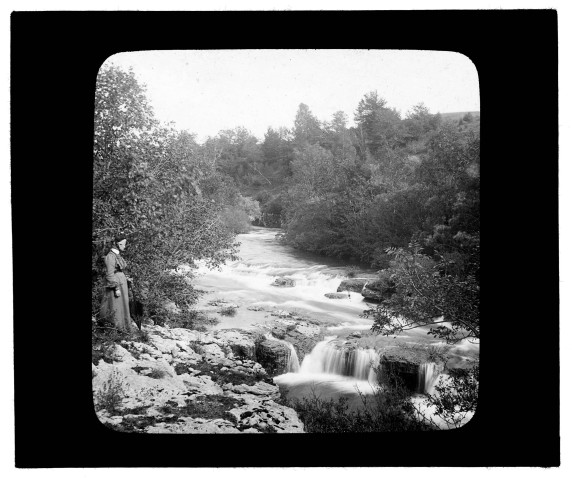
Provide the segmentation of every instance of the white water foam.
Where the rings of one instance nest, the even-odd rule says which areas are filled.
[[[283,344],[288,347],[289,351],[289,356],[287,361],[287,365],[286,372],[289,373],[295,373],[299,372],[300,368],[299,360],[296,351],[294,347],[291,343],[281,339],[279,339],[268,333],[264,335],[267,339],[275,341]]]
[[[418,378],[418,384],[417,389],[418,393],[425,393],[434,394],[434,387],[437,381],[439,374],[439,370],[434,362],[428,362],[419,365]]]

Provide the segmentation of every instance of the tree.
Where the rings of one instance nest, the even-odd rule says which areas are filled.
[[[311,112],[307,104],[301,103],[298,108],[294,123],[294,128],[293,132],[295,145],[299,148],[306,144],[318,144],[322,138],[323,134],[320,123],[316,117]]]
[[[466,134],[456,131],[452,125],[446,124],[428,141],[428,152],[423,158],[415,173],[416,181],[425,186],[425,197],[424,202],[427,213],[424,227],[426,231],[431,231],[437,225],[445,225],[451,227],[451,236],[460,231],[464,231],[470,234],[480,230],[480,136],[471,132]]]
[[[347,126],[348,117],[343,111],[338,111],[333,114],[331,122],[325,122],[323,126],[324,136],[320,145],[330,151],[338,164],[348,166],[346,167],[354,166],[356,162],[356,150],[353,144],[351,131]]]
[[[254,136],[244,127],[237,127],[233,129],[220,131],[216,137],[207,139],[207,148],[216,152],[216,162],[220,171],[230,176],[240,183],[254,173],[260,168],[262,161],[262,155],[258,139]]]
[[[469,123],[474,121],[474,118],[471,112],[467,112],[462,118],[463,121]]]
[[[354,116],[362,146],[363,153],[368,152],[379,161],[383,161],[386,150],[395,148],[400,144],[400,125],[401,119],[399,113],[394,109],[388,109],[386,100],[379,96],[376,90],[367,94],[360,100]]]
[[[195,294],[183,276],[171,273],[180,265],[202,259],[211,265],[219,265],[236,252],[232,234],[225,229],[219,216],[223,206],[209,198],[205,182],[217,175],[212,162],[202,154],[192,135],[161,126],[154,118],[141,87],[132,72],[127,73],[115,67],[104,67],[99,71],[95,95],[95,115],[93,196],[92,267],[94,274],[93,289],[94,311],[98,308],[99,289],[98,260],[105,251],[114,235],[120,232],[128,235],[129,245],[126,255],[133,276],[149,315],[160,318],[165,300],[172,300],[186,308],[195,300]]]
[[[405,133],[408,141],[417,141],[421,139],[429,133],[437,130],[441,122],[441,118],[440,115],[432,115],[429,110],[422,101],[421,103],[414,105],[411,110],[407,112],[406,117],[403,122]]]
[[[479,309],[480,290],[475,272],[478,267],[478,244],[472,253],[477,261],[468,264],[464,271],[449,257],[442,256],[436,261],[432,258],[423,254],[420,245],[414,243],[408,248],[390,248],[387,253],[394,257],[391,267],[385,271],[395,288],[395,293],[376,307],[365,312],[365,316],[371,316],[374,320],[373,331],[387,335],[393,335],[422,326],[431,326],[429,333],[451,344],[465,338],[480,339]]]
[[[294,153],[289,131],[283,128],[276,130],[269,128],[265,134],[265,139],[261,145],[261,149],[263,158],[265,175],[274,181],[269,183],[282,183],[281,181],[291,173],[291,164]]]

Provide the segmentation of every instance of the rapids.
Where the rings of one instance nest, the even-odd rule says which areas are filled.
[[[238,305],[237,314],[231,317],[219,315],[217,328],[249,328],[254,324],[264,322],[268,312],[247,310],[247,306],[258,306],[267,309],[275,309],[304,314],[328,323],[340,331],[347,330],[370,329],[372,321],[358,317],[369,306],[359,293],[351,293],[350,298],[338,299],[329,299],[323,294],[336,292],[341,280],[347,278],[345,274],[348,264],[331,258],[301,252],[289,246],[281,244],[275,237],[282,230],[274,228],[254,227],[250,233],[238,235],[238,240],[241,244],[239,251],[240,260],[228,262],[219,270],[210,270],[199,264],[198,277],[195,283],[197,288],[210,292],[202,297],[198,305],[199,308],[206,306],[210,300],[220,299]],[[295,287],[278,287],[270,285],[279,276],[287,276],[295,281]],[[375,270],[364,267],[362,271],[373,274]]]
[[[198,309],[208,308],[209,302],[223,301],[237,306],[233,316],[222,315],[211,308],[209,314],[217,317],[220,322],[213,329],[235,328],[248,329],[271,318],[269,311],[283,311],[311,317],[330,325],[328,329],[331,335],[321,342],[300,362],[292,345],[287,342],[290,352],[287,373],[274,377],[274,383],[287,388],[289,398],[317,397],[336,399],[342,396],[348,399],[349,408],[361,408],[364,396],[372,395],[377,384],[374,368],[378,366],[379,357],[372,348],[362,348],[347,352],[331,343],[353,331],[370,329],[373,321],[359,316],[369,305],[359,293],[351,293],[349,298],[329,299],[324,294],[336,292],[341,281],[346,278],[347,263],[332,258],[309,254],[280,243],[276,237],[282,230],[274,228],[253,227],[250,233],[238,235],[240,245],[239,260],[228,262],[217,270],[210,270],[199,263],[195,287],[206,292],[197,304]],[[440,372],[436,371],[434,363],[420,365],[418,393],[432,393]],[[417,328],[399,336],[406,343],[427,342],[439,345],[437,341],[428,340],[426,328]],[[459,359],[478,351],[478,346],[461,343],[454,352]],[[271,285],[278,276],[287,276],[295,281],[294,287],[278,287]],[[359,265],[363,273],[374,274],[375,270]]]

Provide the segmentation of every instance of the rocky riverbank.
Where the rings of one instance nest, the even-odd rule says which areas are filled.
[[[253,330],[230,329],[206,332],[144,324],[144,341],[124,340],[107,348],[95,356],[92,369],[95,410],[100,421],[116,430],[155,433],[303,433],[303,425],[295,411],[281,403],[279,390],[272,380],[272,376],[284,373],[288,364],[290,351],[284,342],[293,343],[302,359],[324,335],[318,325],[294,318],[287,312],[277,312],[273,320]]]

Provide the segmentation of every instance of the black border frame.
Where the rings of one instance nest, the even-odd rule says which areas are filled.
[[[58,467],[187,466],[199,467],[428,466],[556,466],[560,464],[559,415],[558,248],[558,87],[557,14],[555,10],[459,11],[202,12],[14,12],[11,16],[11,174],[13,217],[15,409],[16,466],[20,468]],[[93,125],[93,95],[98,68],[108,56],[122,51],[160,49],[244,49],[249,48],[336,48],[449,50],[468,56],[478,68],[481,92],[483,247],[481,385],[478,412],[467,426],[455,431],[393,434],[301,435],[154,435],[120,434],[101,425],[93,413],[90,368],[90,311],[91,157]]]

